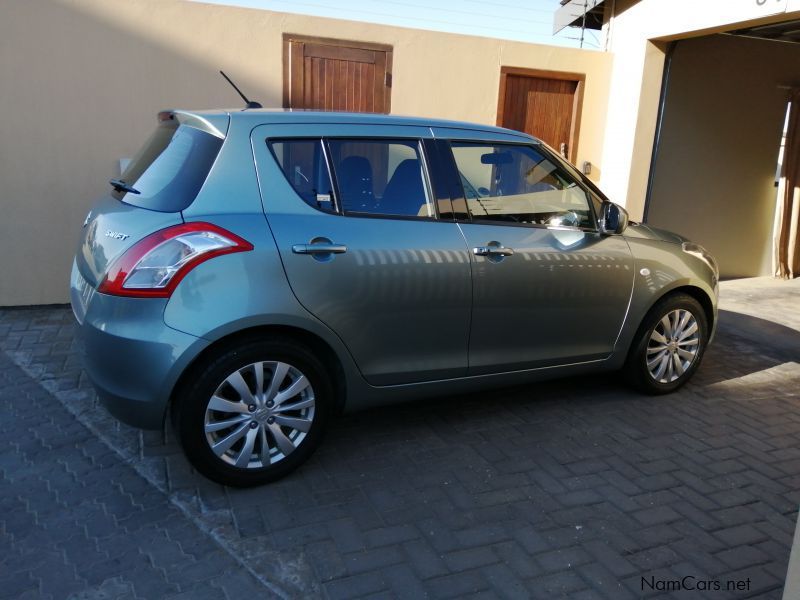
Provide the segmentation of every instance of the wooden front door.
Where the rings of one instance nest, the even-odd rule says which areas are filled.
[[[508,67],[502,67],[501,72],[497,123],[498,125],[530,134],[540,139],[558,151],[569,160],[575,160],[578,141],[583,88],[585,78],[583,74],[540,71]]]
[[[337,111],[390,113],[392,47],[388,46],[322,38],[308,38],[286,35],[284,39],[284,107]]]

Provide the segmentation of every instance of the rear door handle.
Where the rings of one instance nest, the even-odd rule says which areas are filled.
[[[510,256],[514,254],[514,250],[503,246],[481,246],[473,248],[473,253],[478,256]]]
[[[296,254],[341,254],[347,252],[347,246],[342,244],[326,243],[320,243],[316,244],[296,244],[292,246],[292,252]]]

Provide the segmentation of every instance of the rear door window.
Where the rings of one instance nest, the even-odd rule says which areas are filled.
[[[419,140],[347,139],[329,139],[328,144],[343,214],[363,214],[427,218],[434,218],[435,214],[426,182]]]
[[[161,212],[178,212],[187,208],[194,200],[206,179],[223,143],[223,139],[198,129],[169,120],[162,122],[120,176],[120,180],[138,192],[115,191],[113,196],[127,204]]]

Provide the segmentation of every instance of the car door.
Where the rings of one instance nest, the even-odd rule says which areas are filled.
[[[378,386],[462,376],[466,374],[471,298],[470,255],[455,220],[439,218],[429,181],[423,139],[432,137],[428,128],[409,126],[276,124],[255,128],[252,138],[265,212],[293,292],[302,305],[342,338],[367,381]]]
[[[458,130],[434,129],[435,136],[448,138],[454,171],[452,178],[461,182],[463,212],[459,223],[471,252],[473,283],[473,307],[468,370],[472,374],[525,369],[598,360],[609,356],[619,335],[632,293],[634,261],[624,237],[599,234],[592,199],[568,168],[538,143],[508,136],[503,142],[491,135]]]

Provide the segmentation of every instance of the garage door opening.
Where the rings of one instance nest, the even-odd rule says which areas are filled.
[[[660,137],[652,168],[652,182],[648,199],[646,223],[675,231],[707,247],[718,258],[722,276],[728,278],[770,275],[774,273],[773,262],[776,209],[775,175],[790,86],[800,84],[796,67],[800,62],[800,43],[719,34],[678,41],[672,51],[663,101]]]

